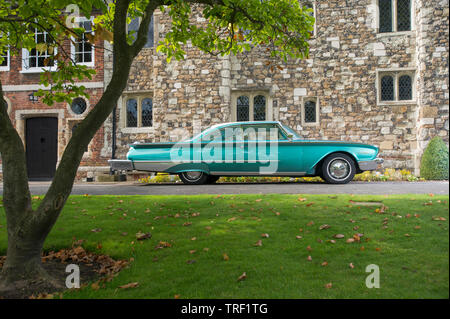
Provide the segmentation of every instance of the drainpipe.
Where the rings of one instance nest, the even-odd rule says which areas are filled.
[[[114,107],[112,114],[112,148],[111,159],[115,159],[116,157],[116,115],[117,103]],[[114,53],[112,53],[113,57],[113,62],[112,71],[114,75],[115,62],[114,60]],[[114,175],[114,172],[111,167],[110,170],[110,175]]]

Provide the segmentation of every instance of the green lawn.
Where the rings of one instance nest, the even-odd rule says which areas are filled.
[[[174,298],[175,294],[182,298],[449,298],[449,196],[411,195],[369,196],[335,195],[201,195],[195,196],[71,196],[45,245],[46,251],[70,247],[74,237],[85,240],[83,248],[121,259],[134,259],[130,267],[124,270],[103,288],[94,291],[90,286],[77,291],[64,293],[65,298]],[[365,284],[367,275],[365,266],[377,264],[380,270],[380,288],[368,289]],[[5,255],[7,246],[5,213],[0,205],[0,255]],[[382,202],[386,209],[380,211],[380,206],[362,206],[351,202]],[[152,239],[136,241],[137,232],[152,232]],[[118,290],[118,286],[138,281],[140,287]],[[346,243],[347,239],[358,233],[364,234],[358,242]],[[161,241],[169,243],[171,247],[154,249]],[[334,234],[345,234],[345,239],[333,239]],[[247,278],[237,281],[245,271]],[[324,223],[331,227],[319,229]],[[261,239],[262,246],[254,246]],[[265,233],[269,234],[268,238],[261,237]],[[324,287],[331,282],[332,288]],[[433,220],[442,217],[446,220]]]

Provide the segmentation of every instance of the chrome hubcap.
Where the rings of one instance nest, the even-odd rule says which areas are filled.
[[[349,163],[345,161],[340,159],[336,159],[329,164],[329,172],[332,177],[336,179],[342,179],[346,178],[349,174],[350,172],[350,168]]]
[[[193,172],[187,172],[183,173],[187,180],[188,179],[192,181],[194,181],[200,179],[203,173],[201,172],[191,171]]]

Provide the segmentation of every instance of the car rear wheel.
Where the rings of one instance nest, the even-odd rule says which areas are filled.
[[[179,176],[183,183],[186,184],[195,185],[199,185],[207,183],[209,175],[205,173],[198,171],[187,171],[189,172],[184,172],[179,174]]]
[[[334,184],[346,184],[352,180],[356,172],[356,167],[354,162],[352,158],[345,154],[341,153],[332,154],[325,159],[322,165],[322,175],[324,180],[329,183]]]

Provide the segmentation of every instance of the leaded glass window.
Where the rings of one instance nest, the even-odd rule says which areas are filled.
[[[379,31],[380,33],[387,32],[392,32],[392,0],[379,0]]]
[[[145,45],[144,46],[145,48],[149,48],[153,47],[154,43],[154,19],[152,15],[151,22],[150,20],[147,36],[147,41]],[[128,34],[132,34],[134,39],[133,40],[133,44],[137,37],[137,32],[139,29],[141,19],[139,18],[134,18],[128,25]]]
[[[142,121],[142,126],[145,127],[151,127],[152,125],[152,107],[153,107],[152,103],[152,99],[148,98],[144,98],[141,103]]]
[[[237,121],[249,121],[249,98],[246,96],[239,96],[237,100]]]
[[[402,75],[404,76],[400,76],[399,81],[398,88],[399,86],[399,100],[412,100],[412,80],[410,76],[408,75]]]
[[[381,101],[393,101],[394,99],[394,80],[392,76],[386,75],[381,78]]]
[[[379,24],[379,33],[390,32],[396,32],[407,31],[411,30],[411,14],[412,9],[411,0],[378,0]]]
[[[137,109],[137,100],[135,99],[128,99],[126,104],[127,116],[127,127],[137,127],[138,116]]]
[[[316,121],[316,102],[311,100],[309,100],[304,103],[304,122],[307,123],[315,123]]]
[[[411,30],[411,1],[409,0],[397,0],[397,31],[407,31]]]
[[[264,96],[260,95],[259,95],[255,97],[254,98],[254,120],[257,121],[265,121],[266,119],[266,99]]]

